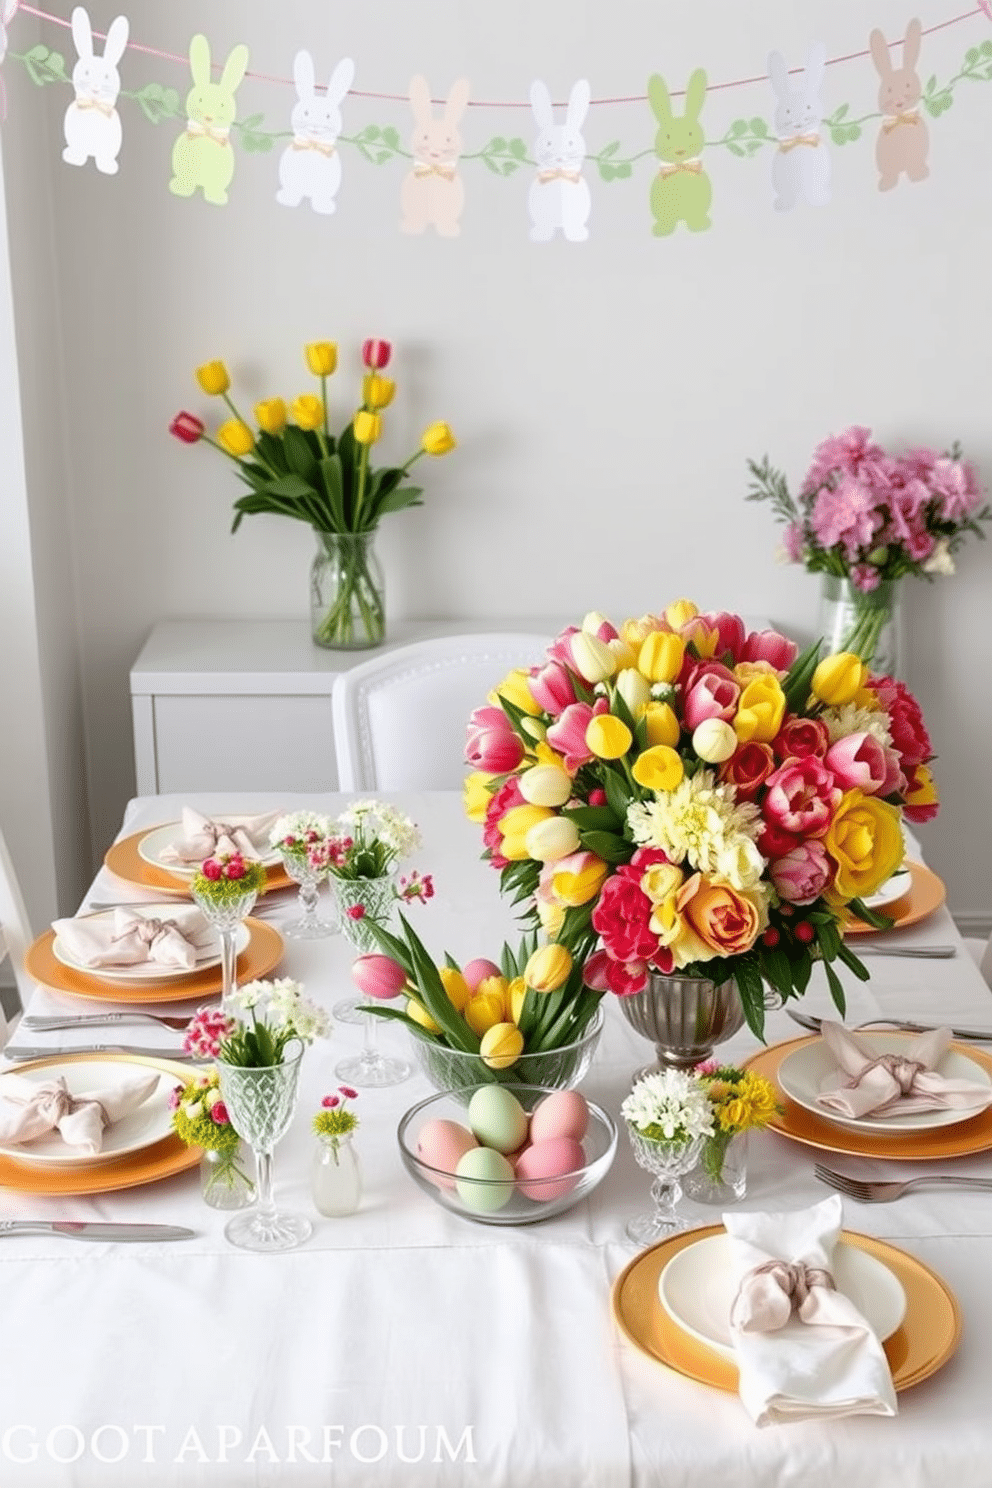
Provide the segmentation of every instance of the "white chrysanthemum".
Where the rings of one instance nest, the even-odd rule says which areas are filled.
[[[839,707],[831,707],[824,710],[821,717],[827,729],[831,745],[855,733],[868,733],[884,748],[891,748],[892,740],[888,725],[888,715],[885,711],[875,710],[850,703]]]
[[[760,877],[765,865],[754,845],[762,827],[759,808],[750,802],[737,802],[734,786],[715,783],[714,773],[704,770],[683,779],[672,792],[660,792],[653,802],[631,804],[626,817],[636,843],[661,849],[673,863],[686,863],[699,872],[722,875],[736,888],[748,887]]]
[[[639,1131],[646,1132],[651,1128],[659,1129],[666,1140],[688,1139],[711,1134],[713,1130],[713,1106],[702,1083],[684,1071],[669,1069],[656,1074],[647,1075],[637,1083],[621,1105],[621,1114],[628,1123]]]
[[[249,1012],[259,1005],[269,994],[271,983],[263,980],[258,980],[236,986],[227,1000],[228,1006],[239,1011]]]
[[[288,837],[303,837],[309,832],[316,832],[321,839],[329,837],[333,834],[333,823],[328,816],[309,811],[298,811],[279,816],[270,833],[270,845],[275,846]]]
[[[388,848],[395,858],[405,857],[419,848],[421,841],[419,829],[409,817],[388,804],[373,799],[354,803],[339,818],[339,826],[352,829],[368,847],[378,840]]]

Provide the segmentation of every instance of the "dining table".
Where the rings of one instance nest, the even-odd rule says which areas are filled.
[[[186,1225],[193,1236],[172,1243],[81,1243],[45,1234],[5,1234],[0,1245],[0,1479],[5,1488],[172,1488],[500,1485],[510,1488],[777,1488],[989,1487],[988,1343],[992,1335],[992,1193],[926,1187],[885,1205],[843,1200],[844,1228],[896,1246],[941,1278],[960,1309],[961,1337],[938,1369],[898,1394],[898,1413],[756,1427],[733,1389],[713,1388],[667,1366],[633,1342],[614,1316],[613,1286],[639,1254],[624,1235],[627,1222],[649,1207],[650,1176],[636,1165],[619,1107],[654,1050],[607,993],[603,1034],[580,1089],[615,1119],[620,1135],[613,1165],[597,1187],[567,1212],[527,1225],[501,1226],[451,1213],[416,1186],[401,1162],[396,1129],[405,1111],[433,1092],[419,1068],[393,1087],[360,1089],[352,1103],[364,1190],[356,1213],[328,1219],[312,1202],[313,1117],[340,1084],[335,1066],[362,1046],[365,1027],[340,1020],[304,1054],[295,1118],[273,1157],[277,1202],[312,1219],[312,1236],[295,1250],[265,1255],[234,1248],[224,1236],[225,1214],[204,1204],[197,1165],[123,1190],[48,1196],[0,1186],[0,1218]],[[380,793],[418,823],[421,845],[402,866],[432,875],[434,898],[403,910],[437,962],[497,956],[523,932],[457,791]],[[889,1016],[992,1028],[992,997],[943,903],[915,924],[859,938],[869,981],[841,969],[849,1025]],[[860,1176],[992,1175],[988,1150],[934,1163],[830,1155],[773,1129],[751,1133],[744,1209],[782,1211],[810,1207],[831,1192],[813,1173],[819,1158]],[[212,793],[137,797],[127,805],[118,841],[178,820],[185,805],[213,815],[306,809],[335,816],[354,800],[343,794]],[[272,976],[293,978],[326,1009],[354,994],[351,945],[341,936],[286,940]],[[82,905],[167,901],[159,890],[102,865]],[[26,1011],[35,1016],[128,1007],[126,998],[91,1000],[39,982]],[[58,1049],[107,1042],[107,1030],[32,1032],[16,1027],[10,1044]],[[111,1037],[176,1053],[183,1035],[163,1026],[124,1024]],[[259,918],[277,928],[298,913],[294,887],[261,900]],[[722,1063],[750,1060],[763,1047],[746,1026],[715,1050]],[[376,1029],[382,1051],[413,1060],[412,1040],[403,1025],[382,1020]],[[768,1047],[805,1036],[780,1006],[766,1012]],[[798,1008],[837,1017],[820,967]],[[679,1210],[693,1227],[719,1224],[721,1211],[684,1197]],[[141,1004],[161,1014],[190,1013],[188,1000]],[[932,945],[950,946],[950,954],[928,959]],[[875,954],[898,945],[909,955]]]

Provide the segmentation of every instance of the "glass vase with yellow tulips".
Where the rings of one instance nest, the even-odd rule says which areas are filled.
[[[357,958],[351,972],[360,991],[372,1001],[361,1010],[405,1024],[411,1034],[417,1062],[436,1088],[455,1091],[489,1083],[571,1088],[579,1083],[590,1064],[603,1027],[601,993],[583,984],[582,968],[563,944],[539,944],[535,935],[525,936],[516,949],[503,945],[498,962],[479,957],[460,966],[450,955],[438,966],[402,914],[400,936],[376,923],[369,928],[381,951]],[[402,1000],[401,1006],[389,1007],[383,1003]]]
[[[311,567],[311,612],[315,642],[334,649],[361,649],[381,644],[385,634],[384,585],[373,542],[379,521],[386,513],[421,504],[422,489],[409,482],[411,468],[423,455],[443,456],[456,446],[449,425],[438,421],[426,427],[418,447],[402,465],[373,469],[370,452],[383,433],[383,412],[393,401],[396,384],[384,374],[393,353],[389,341],[369,338],[362,346],[363,375],[360,405],[339,435],[331,432],[328,404],[328,380],[338,368],[337,344],[317,341],[304,346],[305,365],[319,382],[320,391],[304,393],[288,404],[278,396],[254,405],[254,429],[232,400],[230,375],[224,361],[209,361],[196,369],[196,380],[204,393],[222,400],[231,415],[209,434],[203,421],[193,413],[181,411],[170,424],[170,432],[186,444],[207,443],[231,459],[249,490],[235,500],[234,532],[246,514],[276,513],[309,523],[317,539],[317,554]]]

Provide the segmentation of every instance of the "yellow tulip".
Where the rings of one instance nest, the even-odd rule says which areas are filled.
[[[421,447],[424,452],[433,456],[440,456],[446,454],[456,447],[456,440],[449,426],[443,422],[434,422],[425,429],[421,439]]]
[[[231,419],[222,424],[217,431],[217,441],[227,453],[237,458],[248,455],[254,447],[255,440],[251,430],[244,422],[238,419]]]
[[[844,794],[823,840],[827,852],[837,865],[837,871],[827,897],[833,902],[845,902],[854,897],[864,897],[873,894],[902,864],[905,849],[899,808],[855,788]]]
[[[518,776],[518,784],[525,801],[530,804],[548,808],[562,807],[569,799],[572,793],[572,779],[561,766],[550,765],[535,765]]]
[[[213,396],[223,395],[230,389],[230,378],[224,362],[219,360],[214,360],[197,367],[195,374],[197,380],[204,393]]]
[[[565,860],[560,860],[552,875],[551,890],[556,900],[564,907],[577,907],[588,902],[596,897],[608,873],[607,863],[590,852],[583,852]]]
[[[463,805],[465,813],[469,820],[480,824],[484,823],[492,792],[490,786],[494,777],[485,772],[477,771],[469,774],[463,782]]]
[[[462,1012],[473,994],[460,970],[445,965],[438,968],[438,974],[448,999],[457,1011]]]
[[[667,631],[653,631],[643,641],[638,654],[638,669],[651,683],[671,683],[678,677],[684,659],[685,647],[682,637]]]
[[[520,719],[520,728],[528,737],[540,746],[544,741],[548,726],[538,718],[526,715]]]
[[[664,745],[658,745],[645,750],[633,764],[632,773],[634,780],[646,789],[669,792],[675,789],[684,777],[684,767],[681,758],[675,749]]]
[[[392,402],[395,392],[395,382],[391,379],[380,376],[374,373],[368,373],[363,379],[362,387],[363,395],[363,401],[368,408],[375,409],[385,408]]]
[[[680,724],[676,714],[668,703],[660,702],[652,702],[647,706],[644,717],[647,742],[650,746],[665,745],[673,747],[678,744],[681,731]]]
[[[776,738],[781,728],[786,706],[786,699],[777,675],[770,674],[756,678],[744,687],[739,700],[737,714],[734,720],[734,729],[740,742],[769,742]]]
[[[498,996],[475,994],[469,999],[463,1010],[465,1020],[476,1035],[482,1038],[489,1029],[504,1021],[503,1000]]]
[[[481,979],[475,988],[473,995],[493,997],[499,1001],[504,1017],[509,1015],[509,1005],[508,1001],[509,985],[507,978],[498,973]]]
[[[549,898],[538,896],[535,902],[538,917],[541,927],[549,937],[555,937],[560,934],[563,927],[565,914],[565,906],[556,902]]]
[[[507,997],[508,1011],[510,1018],[515,1024],[519,1022],[527,989],[523,977],[516,977],[510,982]]]
[[[500,848],[503,855],[510,861],[524,860],[531,856],[526,839],[531,828],[540,823],[556,817],[556,813],[551,809],[527,805],[510,808],[499,821],[498,826],[502,838]]]
[[[551,943],[536,950],[529,959],[523,973],[526,986],[538,993],[545,993],[557,991],[565,984],[571,972],[573,963],[571,955],[567,948],[557,943]]]
[[[488,1029],[482,1037],[480,1045],[480,1055],[487,1066],[494,1069],[504,1069],[514,1064],[524,1049],[524,1040],[518,1028],[513,1023],[503,1022]]]
[[[649,898],[654,906],[664,905],[673,900],[684,879],[683,869],[675,865],[665,863],[651,864],[645,871],[639,882],[639,886],[644,894]]]
[[[840,652],[829,656],[819,663],[813,675],[811,689],[815,697],[829,706],[842,706],[852,701],[862,686],[867,674],[864,664],[858,656],[852,653]]]
[[[286,425],[287,419],[287,412],[286,405],[283,399],[278,397],[257,403],[254,409],[255,417],[261,430],[271,435],[278,435]]]
[[[664,612],[664,618],[675,630],[686,624],[699,614],[698,607],[690,600],[682,598],[669,605]]]
[[[625,642],[635,653],[639,652],[641,646],[648,635],[662,627],[662,623],[657,616],[645,615],[637,619],[625,619],[620,626],[620,635]]]
[[[323,404],[321,398],[314,394],[302,394],[291,403],[290,414],[295,424],[305,430],[315,430],[323,424],[324,414]]]
[[[917,807],[937,805],[939,801],[938,793],[930,769],[922,764],[915,767],[905,799],[905,805],[912,807]]]
[[[597,758],[608,760],[616,760],[625,755],[632,746],[633,738],[630,730],[622,720],[611,714],[601,714],[593,717],[587,727],[585,737],[586,745]]]
[[[363,445],[370,445],[376,442],[381,434],[382,423],[381,416],[377,413],[369,412],[363,409],[355,414],[353,422],[353,432],[356,442]]]
[[[535,716],[543,712],[532,696],[528,683],[529,675],[525,669],[517,668],[509,672],[489,696],[489,701],[498,706],[500,697],[505,698],[523,713]]]
[[[561,769],[565,769],[563,757],[551,748],[547,743],[542,741],[538,743],[534,753],[537,763],[555,766]]]
[[[417,999],[411,997],[406,1001],[405,1012],[408,1017],[427,1031],[433,1034],[439,1034],[441,1031],[440,1027]]]
[[[313,375],[321,377],[331,375],[336,371],[338,357],[338,351],[336,343],[326,342],[306,343],[304,350],[306,363],[309,370]]]
[[[616,637],[610,639],[607,643],[614,657],[614,673],[620,672],[624,669],[635,669],[637,660],[637,648],[632,647],[623,637]]]

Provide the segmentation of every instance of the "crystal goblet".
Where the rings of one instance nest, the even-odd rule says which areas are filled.
[[[383,925],[387,922],[395,905],[396,897],[393,874],[374,879],[363,878],[349,879],[332,876],[331,891],[339,914],[341,932],[355,950],[361,954],[373,953],[381,949],[368,927],[369,919]],[[359,1011],[360,998],[350,997],[333,1004],[332,1013],[337,1022],[360,1023],[366,1016]]]
[[[216,931],[220,943],[222,974],[222,1006],[227,1007],[236,986],[237,934],[241,924],[250,913],[257,899],[257,890],[253,889],[219,899],[208,892],[200,891],[194,884],[190,893],[206,919]]]
[[[309,1237],[313,1227],[307,1217],[275,1209],[272,1187],[272,1150],[289,1126],[295,1108],[302,1050],[296,1057],[269,1067],[246,1067],[217,1062],[220,1089],[232,1127],[254,1150],[257,1173],[255,1207],[232,1218],[225,1228],[225,1235],[237,1247],[256,1251],[279,1251],[295,1248]]]
[[[329,937],[337,933],[339,927],[333,920],[321,918],[317,913],[320,885],[328,876],[327,864],[313,865],[306,851],[281,848],[280,855],[286,871],[290,878],[299,885],[298,901],[302,912],[301,917],[282,926],[282,932],[287,938],[302,939],[317,939]]]
[[[627,1127],[636,1162],[656,1177],[650,1188],[655,1207],[653,1212],[631,1220],[626,1227],[627,1237],[636,1244],[647,1245],[686,1228],[686,1221],[675,1211],[682,1196],[681,1177],[694,1167],[706,1138],[702,1135],[694,1138],[652,1139],[627,1122]]]

